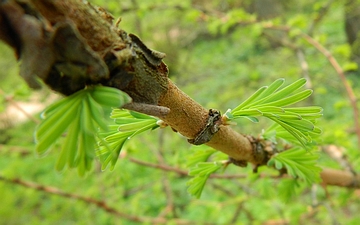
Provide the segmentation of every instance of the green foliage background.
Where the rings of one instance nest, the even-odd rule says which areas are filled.
[[[194,150],[184,138],[168,129],[147,132],[126,142],[119,161],[112,172],[108,171],[102,172],[99,163],[95,164],[93,172],[81,179],[73,169],[59,173],[53,169],[61,148],[56,147],[44,158],[36,158],[33,132],[36,125],[32,120],[27,122],[5,121],[0,129],[0,176],[16,178],[58,188],[66,192],[106,201],[111,206],[124,213],[139,216],[157,217],[171,201],[174,208],[167,216],[168,220],[178,218],[200,222],[204,221],[222,224],[261,224],[274,220],[286,221],[292,224],[356,224],[359,219],[360,202],[359,198],[360,192],[337,187],[327,187],[326,192],[319,184],[309,187],[299,181],[299,188],[291,180],[270,178],[278,173],[274,170],[262,167],[257,175],[252,173],[252,168],[239,168],[230,165],[225,174],[243,174],[244,178],[231,180],[213,179],[209,180],[200,199],[191,198],[186,191],[187,178],[172,172],[166,172],[133,163],[132,158],[158,164],[164,163],[174,167],[187,169],[187,158]],[[260,87],[282,77],[291,83],[302,77],[302,71],[295,51],[269,38],[262,32],[272,32],[272,30],[264,30],[260,24],[254,22],[255,16],[246,13],[242,6],[249,6],[249,1],[189,1],[170,0],[136,1],[94,0],[90,2],[108,9],[115,17],[122,16],[121,27],[128,32],[137,34],[149,47],[167,53],[165,61],[170,69],[170,76],[181,89],[207,108],[216,108],[224,112],[229,108],[233,108]],[[344,88],[338,76],[325,57],[301,38],[277,32],[269,34],[290,41],[302,48],[309,67],[309,74],[314,94],[307,104],[319,105],[324,108],[324,117],[318,125],[324,130],[321,145],[334,144],[344,147],[349,160],[356,171],[360,171],[360,153],[353,127],[353,114]],[[73,199],[49,194],[6,182],[0,182],[0,224],[59,224],[111,224],[138,224],[106,212],[96,206]],[[360,73],[351,61],[351,48],[346,42],[343,1],[335,0],[323,18],[314,28],[313,37],[329,50],[347,72],[347,77],[355,92],[356,96],[360,96]],[[5,97],[13,96],[14,100],[29,101],[37,95],[43,101],[52,96],[50,91],[45,89],[38,92],[31,91],[18,75],[18,65],[10,48],[0,43],[0,87],[5,93],[0,100],[0,112],[4,112],[10,104]],[[306,33],[316,17],[328,2],[307,0],[300,3],[293,1],[286,3],[279,17],[271,19],[273,25],[289,25]],[[246,120],[240,121],[238,128],[241,132],[256,136],[270,124],[266,122],[254,124]],[[320,166],[342,169],[340,165],[324,153],[321,154]],[[283,201],[292,190],[297,194],[288,201]],[[215,159],[223,159],[222,154],[215,154]],[[244,25],[235,25],[240,19]]]

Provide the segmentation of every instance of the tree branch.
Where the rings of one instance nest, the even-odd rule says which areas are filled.
[[[137,164],[144,166],[171,172],[174,172],[180,175],[181,176],[188,176],[188,171],[162,164],[155,164],[143,161],[133,158],[129,158],[130,161]],[[243,174],[211,174],[209,178],[220,179],[242,179],[247,177],[247,175]]]
[[[88,85],[100,84],[117,88],[126,92],[132,97],[134,103],[148,104],[154,106],[161,106],[171,110],[165,115],[159,115],[162,120],[184,136],[191,139],[195,138],[207,124],[208,116],[208,111],[180,90],[167,76],[168,71],[166,66],[162,61],[164,54],[148,49],[142,41],[134,35],[129,35],[124,31],[113,25],[111,16],[103,10],[77,0],[56,1],[46,0],[10,0],[0,3],[0,26],[4,28],[0,32],[0,38],[12,47],[21,61],[21,74],[31,87],[39,87],[38,78],[42,79],[51,89],[66,95],[72,94]],[[251,140],[243,135],[236,132],[228,126],[220,125],[220,129],[206,145],[223,152],[235,160],[243,163],[250,162],[256,166],[266,164],[268,158],[264,157],[264,153],[255,149]],[[358,138],[360,144],[360,135],[359,114],[356,107],[356,99],[349,85],[341,68],[331,54],[317,42],[305,34],[302,36],[311,43],[329,59],[341,78],[347,90],[353,109]],[[359,187],[359,177],[346,172],[324,169],[321,175],[324,184],[351,187]],[[282,29],[288,31],[289,27],[263,24],[264,28]]]
[[[360,189],[360,175],[356,175],[352,170],[345,171],[332,169],[328,168],[324,168],[320,175],[322,179],[322,184],[325,186],[329,185],[330,186],[336,186],[350,188],[355,188]],[[174,172],[181,176],[188,176],[188,171],[178,168],[170,166],[163,164],[156,164],[143,161],[130,157],[128,161],[144,166],[170,172]],[[247,174],[211,174],[209,178],[216,179],[243,179],[247,177]],[[30,151],[21,147],[14,146],[9,148],[11,149],[9,150],[17,152],[24,156],[31,155]],[[9,146],[0,145],[0,151],[4,151]],[[266,175],[260,174],[260,177],[266,177]],[[272,176],[272,178],[279,178],[279,176]]]
[[[353,110],[354,118],[354,124],[357,136],[359,149],[360,149],[360,115],[359,111],[357,107],[357,99],[353,91],[351,86],[347,80],[343,70],[337,61],[330,52],[317,41],[308,35],[303,33],[302,37],[312,45],[327,58],[331,65],[332,65],[339,76],[346,90],[351,106]]]
[[[184,136],[190,139],[195,138],[205,127],[208,117],[208,111],[176,87],[174,83],[167,78],[167,67],[162,61],[164,54],[148,49],[139,38],[116,27],[112,24],[108,14],[88,4],[84,4],[80,1],[72,0],[61,1],[33,0],[23,1],[20,5],[14,0],[1,4],[0,11],[2,26],[7,27],[11,32],[1,33],[0,37],[16,50],[22,63],[21,74],[31,87],[38,87],[36,75],[54,90],[67,95],[71,94],[81,89],[86,85],[101,84],[121,89],[130,95],[135,103],[149,104],[169,108],[170,112],[165,116],[159,117]],[[264,159],[258,157],[252,145],[248,139],[227,126],[221,126],[219,132],[206,144],[228,155],[233,159],[260,165],[264,163]],[[38,65],[37,61],[43,62],[39,68]],[[30,37],[32,33],[37,34]],[[43,60],[45,54],[47,58]]]

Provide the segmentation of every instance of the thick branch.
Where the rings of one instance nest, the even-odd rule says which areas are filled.
[[[40,0],[17,4],[17,1],[11,1],[1,4],[1,16],[5,19],[0,21],[13,32],[7,33],[1,33],[0,37],[6,36],[3,39],[12,45],[19,54],[23,65],[27,65],[22,76],[34,87],[37,75],[54,90],[67,95],[74,93],[87,85],[98,84],[115,87],[124,91],[130,95],[135,103],[147,104],[166,107],[171,110],[166,116],[160,115],[163,120],[175,130],[190,139],[194,139],[206,125],[209,111],[201,106],[176,87],[174,83],[167,79],[167,67],[162,61],[164,54],[148,49],[139,38],[116,27],[109,21],[109,15],[100,10],[76,0],[58,1]],[[263,164],[263,157],[256,157],[251,143],[247,138],[226,126],[221,126],[219,130],[207,144],[212,147],[227,154],[244,165],[248,162],[258,165]],[[37,60],[42,59],[44,53],[42,49],[47,49],[46,53],[51,60],[44,61],[41,68],[35,67],[33,55],[38,55]],[[36,35],[31,42],[27,41],[32,28],[36,31]],[[29,24],[27,31],[16,21],[22,21]],[[23,54],[30,47],[33,54]],[[39,48],[34,48],[33,43],[38,43]],[[17,13],[10,15],[11,10]]]
[[[208,111],[176,87],[176,85],[169,80],[169,84],[167,92],[160,96],[159,105],[170,108],[169,114],[162,118],[164,121],[187,138],[195,138],[197,135],[205,125],[208,117]],[[262,161],[256,158],[253,152],[253,148],[249,140],[244,136],[234,131],[228,126],[221,126],[219,130],[206,145],[223,152],[236,160],[241,161],[250,162],[254,164],[261,164]]]

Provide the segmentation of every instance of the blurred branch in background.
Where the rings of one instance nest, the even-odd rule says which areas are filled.
[[[22,186],[26,188],[34,189],[38,191],[67,198],[81,201],[87,204],[94,205],[100,208],[113,215],[127,220],[141,223],[160,224],[167,224],[170,222],[175,224],[184,225],[189,224],[189,225],[197,223],[194,221],[190,221],[179,219],[171,219],[169,220],[163,217],[152,218],[148,217],[136,216],[130,215],[108,205],[107,201],[98,200],[90,197],[86,197],[71,193],[65,192],[55,187],[38,184],[33,182],[25,181],[21,179],[17,178],[7,178],[0,175],[0,181]],[[215,224],[213,223],[209,223],[205,222],[204,224]]]
[[[174,201],[174,196],[171,184],[171,180],[167,172],[163,170],[162,175],[162,179],[161,179],[164,192],[165,192],[166,200],[166,205],[164,209],[158,214],[158,218],[166,217],[167,215],[172,214],[173,217],[176,218],[178,217],[176,213],[176,208]],[[166,164],[164,157],[164,131],[160,129],[158,136],[158,148],[151,148],[152,151],[156,156],[158,163],[163,165]]]
[[[303,33],[301,36],[307,41],[311,44],[320,52],[327,58],[330,63],[334,68],[341,80],[345,88],[352,108],[353,114],[354,124],[356,132],[358,143],[358,147],[360,152],[360,116],[359,111],[357,105],[357,99],[351,86],[345,75],[343,70],[336,59],[334,57],[331,53],[330,51],[329,51],[317,41],[313,38],[308,35]]]
[[[312,36],[316,27],[318,26],[321,21],[326,15],[329,11],[331,7],[332,3],[333,5],[334,0],[329,0],[329,1],[322,5],[318,11],[317,13],[316,11],[316,16],[313,20],[309,27],[307,32],[308,34],[308,35]]]
[[[41,123],[40,122],[40,120],[33,116],[33,114],[26,112],[28,111],[22,108],[16,101],[15,102],[12,96],[6,96],[6,94],[0,87],[0,95],[4,96],[5,102],[7,102],[14,107],[20,112],[27,118],[37,124]]]
[[[351,58],[358,64],[360,64],[360,40],[359,36],[360,26],[359,22],[360,20],[360,5],[358,0],[345,0],[344,3],[345,26],[345,32],[347,39],[347,40],[351,47],[351,54],[352,52]]]
[[[329,168],[323,168],[323,171],[321,172],[322,184],[325,186],[335,186],[351,188],[360,188],[360,175],[353,171],[352,167],[346,159],[346,157],[343,153],[339,152],[338,148],[333,146],[324,146],[323,149],[343,167],[347,171],[343,171]],[[167,165],[165,161],[160,164],[156,164],[147,162],[133,158],[134,157],[128,157],[129,161],[142,166],[153,168],[161,170],[165,172],[174,172],[183,177],[188,177],[188,171],[183,169],[174,167]],[[248,177],[248,174],[211,174],[209,178],[212,179],[228,179],[233,180],[240,179],[244,179]],[[0,145],[0,151],[4,152],[11,151],[18,153],[24,156],[33,154],[28,150],[22,147],[13,146],[9,148],[10,146]],[[283,174],[270,176],[265,174],[259,174],[258,177],[261,178],[268,178],[277,179],[288,176]]]
[[[352,174],[356,175],[356,172],[354,168],[351,164],[346,155],[346,151],[345,148],[333,145],[325,145],[327,146],[322,146],[321,149],[333,159],[345,170],[352,173]]]

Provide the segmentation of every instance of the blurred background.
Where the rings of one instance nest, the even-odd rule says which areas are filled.
[[[296,195],[284,202],[287,179],[275,179],[276,171],[262,167],[258,174],[253,174],[250,166],[243,168],[230,166],[224,174],[237,175],[236,179],[209,179],[201,199],[193,199],[186,191],[186,158],[196,150],[182,137],[170,129],[158,130],[143,134],[129,141],[122,151],[121,158],[113,171],[101,171],[99,162],[94,162],[93,171],[84,178],[80,178],[75,170],[68,170],[62,173],[55,172],[54,166],[60,150],[55,147],[44,159],[35,156],[33,132],[40,119],[39,113],[49,104],[61,97],[45,88],[39,91],[32,91],[19,76],[19,66],[11,49],[0,42],[0,224],[151,224],[148,219],[162,218],[169,224],[200,224],[204,223],[225,224],[357,224],[360,218],[360,191],[337,187],[308,186],[300,185],[296,190]],[[132,0],[93,0],[89,2],[108,10],[115,18],[121,17],[120,27],[127,32],[137,34],[149,48],[166,53],[165,63],[169,66],[169,76],[183,91],[207,108],[215,108],[224,112],[229,108],[233,108],[262,86],[267,85],[279,78],[285,78],[288,84],[302,77],[308,79],[307,87],[314,90],[314,95],[305,103],[324,107],[324,117],[318,122],[323,132],[320,150],[332,145],[353,171],[360,171],[360,148],[354,120],[354,105],[349,102],[349,89],[358,99],[360,95],[360,35],[360,0],[304,0],[300,1],[290,0],[154,0],[150,1]],[[271,123],[262,120],[258,125],[244,119],[235,128],[240,132],[256,136]],[[336,169],[344,169],[344,165],[322,151],[319,165]],[[328,58],[338,63],[340,69],[336,70]],[[327,57],[319,49],[320,45],[328,52]],[[313,44],[306,37],[311,37]]]

